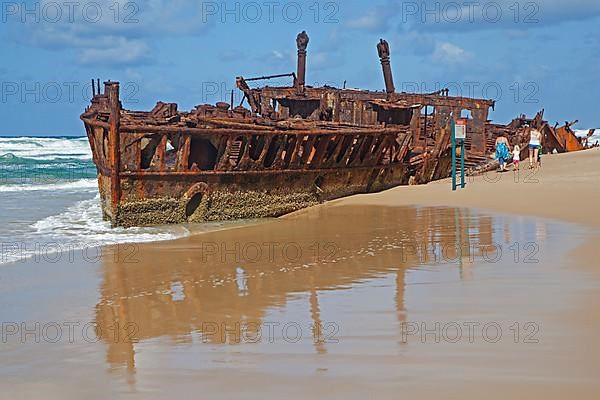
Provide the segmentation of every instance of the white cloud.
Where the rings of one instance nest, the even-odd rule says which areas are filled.
[[[273,50],[271,54],[273,58],[278,60],[282,60],[286,58],[282,52],[275,50]]]
[[[130,40],[122,38],[118,38],[111,46],[100,48],[89,48],[81,50],[78,61],[82,64],[100,64],[123,65],[129,65],[143,61],[149,57],[150,51],[149,47],[145,42],[138,40]]]
[[[436,42],[434,50],[431,56],[434,61],[449,64],[458,64],[466,62],[470,60],[472,56],[469,52],[460,47],[448,42]]]
[[[351,28],[357,29],[361,29],[370,30],[378,29],[382,24],[381,18],[379,18],[373,14],[370,14],[363,16],[356,19],[350,20],[347,25]]]
[[[416,30],[427,32],[438,31],[456,31],[510,28],[519,30],[532,29],[544,26],[554,26],[566,21],[579,20],[585,20],[594,17],[600,16],[600,0],[552,0],[515,2],[515,0],[490,0],[474,1],[432,0],[411,1],[401,0],[386,0],[382,5],[374,7],[375,11],[364,14],[359,14],[346,25],[351,28],[382,32],[386,32],[390,26],[395,26],[399,31]]]
[[[381,4],[373,4],[377,1],[372,0],[368,2],[359,2],[366,6],[366,10],[361,7],[355,7],[356,12],[358,13],[355,18],[348,21],[345,25],[352,29],[365,30],[376,33],[383,33],[389,30],[392,24],[399,22],[397,17],[400,12],[401,5],[403,0],[386,0]]]
[[[140,0],[133,2],[129,0],[86,0],[79,2],[57,2],[53,0],[40,0],[36,6],[20,4],[21,10],[14,15],[7,16],[7,21],[16,32],[15,39],[36,47],[74,51],[74,61],[85,64],[105,61],[114,64],[131,64],[151,61],[151,43],[163,37],[184,34],[200,33],[210,26],[209,22],[202,14],[202,7],[196,2],[189,0]]]

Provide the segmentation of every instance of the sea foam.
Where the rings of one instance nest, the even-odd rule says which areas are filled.
[[[188,229],[182,226],[168,227],[112,228],[108,222],[103,220],[97,183],[96,172],[87,138],[44,138],[19,137],[15,138],[0,138],[0,189],[3,212],[0,216],[0,264],[19,261],[41,254],[45,255],[65,250],[95,248],[99,246],[121,243],[133,243],[172,239],[190,234]],[[16,245],[19,251],[12,251]]]

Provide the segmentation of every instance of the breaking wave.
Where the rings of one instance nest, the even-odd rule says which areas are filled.
[[[42,138],[28,137],[20,137],[14,138],[0,137],[0,157],[8,153],[10,153],[17,157],[35,160],[54,160],[68,158],[73,158],[81,160],[91,160],[92,156],[90,148],[86,137],[69,138],[65,137]]]
[[[596,142],[600,143],[600,128],[598,128],[590,138],[589,140],[589,144],[592,145],[596,143]],[[581,137],[587,137],[588,133],[589,133],[589,129],[578,129],[580,130],[575,130],[575,132],[576,136]]]
[[[80,187],[83,189],[91,187],[91,180],[96,177],[96,169],[92,162],[91,150],[86,138],[0,138],[0,191],[62,190]]]
[[[18,245],[19,251],[1,251],[0,264],[18,261],[34,256],[41,246],[46,246],[44,253],[63,248],[82,249],[120,243],[131,243],[173,239],[190,234],[186,227],[111,228],[108,222],[103,220],[97,184],[96,172],[87,138],[74,138],[62,137],[46,138],[24,137],[10,138],[2,137],[0,141],[0,189],[3,212],[0,216],[0,242],[4,250]]]

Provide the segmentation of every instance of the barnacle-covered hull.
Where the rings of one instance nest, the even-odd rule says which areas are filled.
[[[121,177],[121,198],[115,207],[111,204],[110,177],[99,173],[99,182],[105,216],[118,226],[135,226],[192,222],[219,221],[252,218],[276,217],[329,200],[360,193],[374,192],[407,183],[406,171],[398,165],[386,168],[369,168],[340,171],[294,171],[241,174],[196,174],[174,178],[163,176],[139,176],[125,175]]]

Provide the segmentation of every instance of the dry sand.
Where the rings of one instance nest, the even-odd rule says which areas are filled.
[[[522,162],[519,173],[510,172],[499,173],[494,171],[481,176],[467,178],[467,188],[452,193],[450,180],[437,181],[427,185],[396,188],[379,194],[361,195],[336,201],[334,204],[350,204],[398,206],[403,205],[438,206],[461,207],[489,210],[526,216],[538,216],[598,227],[600,226],[600,149],[596,148],[588,151],[543,156],[542,169],[528,170],[528,160]]]
[[[600,220],[594,208],[600,186],[600,151],[545,157],[543,168],[526,182],[513,180],[513,172],[474,179],[466,189],[452,194],[447,181],[344,199],[256,225],[198,235],[175,241],[105,248],[97,261],[78,254],[53,262],[33,260],[0,269],[0,313],[3,323],[0,369],[0,398],[224,398],[316,398],[339,399],[416,397],[426,399],[532,399],[600,399],[600,346],[597,335],[600,324],[600,280],[595,251]],[[62,325],[63,336],[57,342],[51,325]],[[10,333],[24,324],[33,334]],[[67,335],[66,322],[75,323],[72,338]]]

